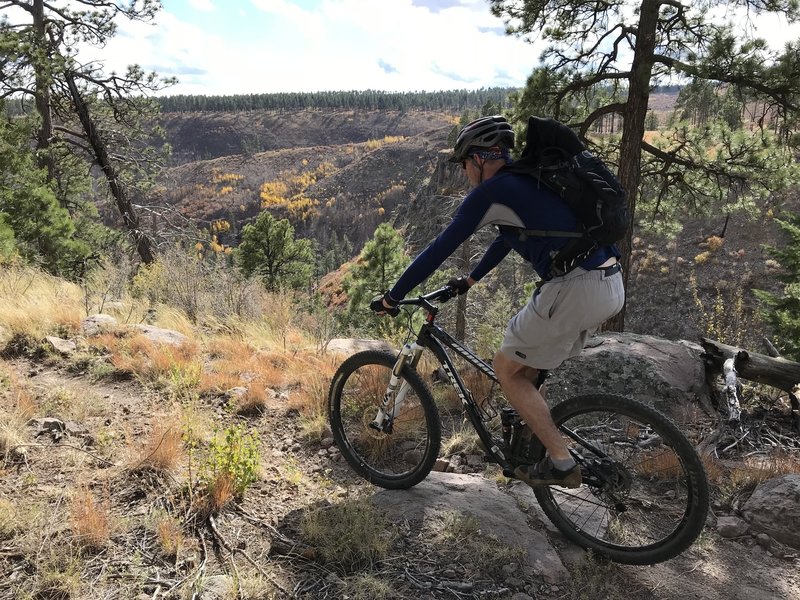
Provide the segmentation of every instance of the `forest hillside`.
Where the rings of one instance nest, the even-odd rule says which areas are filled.
[[[166,202],[225,246],[237,246],[242,227],[266,208],[278,218],[289,219],[298,236],[315,240],[325,252],[333,250],[338,259],[327,267],[333,271],[353,259],[372,236],[377,225],[385,221],[404,232],[408,252],[420,250],[446,225],[458,200],[467,190],[462,173],[443,160],[459,116],[445,111],[345,110],[302,109],[165,113],[163,122],[173,153],[173,164],[163,179]],[[724,326],[730,339],[759,345],[766,331],[760,324],[752,288],[774,290],[775,263],[764,247],[782,243],[782,232],[768,217],[778,206],[769,202],[734,214],[685,215],[676,235],[658,235],[649,226],[650,214],[638,214],[630,277],[627,328],[631,331],[692,340]],[[677,90],[653,94],[650,103],[656,121],[665,123],[674,109]],[[797,207],[797,199],[789,197],[785,209]],[[213,227],[220,220],[231,226],[221,231]]]

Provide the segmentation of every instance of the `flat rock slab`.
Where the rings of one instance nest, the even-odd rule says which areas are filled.
[[[525,551],[524,569],[550,583],[556,583],[567,579],[570,575],[546,536],[529,525],[526,514],[522,512],[514,498],[502,492],[493,481],[480,476],[432,472],[423,482],[408,490],[385,490],[375,494],[372,500],[390,520],[424,521],[452,512],[470,515],[478,520],[482,533],[493,535],[510,546],[521,548]]]

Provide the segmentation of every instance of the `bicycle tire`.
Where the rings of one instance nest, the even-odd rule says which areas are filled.
[[[398,415],[394,419],[391,432],[378,431],[369,427],[382,403],[393,367],[397,358],[388,352],[364,351],[353,355],[343,362],[333,377],[328,397],[329,420],[335,442],[345,459],[355,472],[371,483],[387,489],[407,489],[422,481],[432,469],[438,456],[441,443],[441,427],[439,415],[431,393],[417,372],[407,365],[403,369],[401,377],[409,386]]]
[[[654,564],[677,556],[692,544],[704,527],[709,505],[709,488],[703,464],[689,441],[671,420],[656,409],[630,398],[615,395],[593,394],[568,399],[554,407],[552,413],[555,424],[569,428],[611,459],[603,463],[596,453],[583,448],[573,439],[565,435],[565,439],[573,450],[579,449],[584,484],[574,491],[553,486],[534,487],[534,493],[543,511],[556,527],[575,543],[619,563],[639,565]]]

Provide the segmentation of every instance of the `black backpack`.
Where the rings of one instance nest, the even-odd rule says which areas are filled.
[[[503,170],[531,175],[555,192],[573,209],[583,230],[578,232],[531,230],[519,230],[521,237],[565,237],[574,238],[554,257],[552,276],[562,275],[571,270],[595,248],[612,244],[623,238],[628,229],[630,220],[625,193],[618,179],[601,160],[590,153],[572,129],[556,120],[530,116],[527,129],[525,146],[519,159]]]

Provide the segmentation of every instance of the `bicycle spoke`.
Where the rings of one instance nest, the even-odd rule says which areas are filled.
[[[553,487],[536,489],[536,495],[549,517],[561,528],[573,534],[578,541],[623,561],[644,564],[649,555],[660,561],[681,550],[692,541],[702,527],[707,499],[705,480],[699,460],[681,434],[658,412],[628,400],[605,396],[586,398],[584,404],[573,402],[558,421],[565,440],[582,468],[583,484],[577,491]],[[698,493],[705,499],[701,505],[695,500]],[[674,445],[680,444],[680,452]]]
[[[388,388],[395,357],[381,353],[364,353],[349,361],[335,378],[331,393],[331,418],[334,435],[345,457],[352,466],[370,480],[386,487],[407,487],[407,483],[425,476],[436,458],[440,436],[438,423],[431,400],[426,397],[427,391],[418,376],[413,371],[396,387],[403,390],[396,396]],[[380,415],[386,415],[380,419],[375,419]]]

